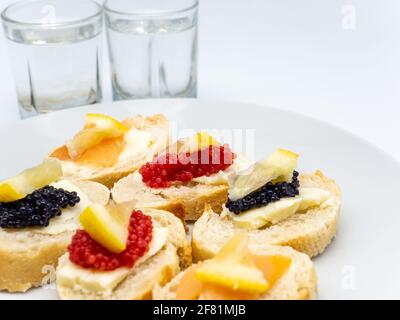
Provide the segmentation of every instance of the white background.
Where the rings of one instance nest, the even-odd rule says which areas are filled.
[[[400,1],[395,0],[200,0],[199,81],[199,98],[231,100],[257,103],[300,112],[335,124],[369,140],[400,160]],[[19,119],[13,81],[4,38],[1,33],[0,38],[0,125]],[[110,101],[110,95],[107,64],[105,67],[105,100]],[[0,0],[1,9],[14,1]]]

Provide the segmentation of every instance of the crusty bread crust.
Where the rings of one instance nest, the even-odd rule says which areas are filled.
[[[133,167],[132,168],[128,168],[121,170],[113,172],[109,172],[105,171],[97,173],[98,174],[93,174],[93,176],[88,179],[85,179],[85,181],[91,181],[99,183],[105,186],[110,189],[119,180],[123,178],[133,172],[133,171],[137,168]]]
[[[298,252],[289,247],[271,246],[265,244],[253,250],[253,254],[264,255],[282,255],[289,256],[292,261],[291,265],[288,271],[276,282],[272,288],[260,297],[261,300],[302,300],[315,299],[317,294],[317,276],[312,262],[308,256]],[[165,286],[161,285],[156,285],[153,291],[153,298],[159,300],[175,300],[176,298],[175,292],[183,276],[184,272],[181,272]]]
[[[176,249],[173,245],[169,244],[155,255],[139,266],[133,268],[132,273],[122,282],[117,287],[111,294],[104,294],[104,295],[93,292],[78,290],[63,286],[57,284],[57,288],[60,298],[64,300],[143,300],[152,299],[152,289],[157,284],[165,284],[180,271],[179,264],[179,259],[176,253]]]
[[[185,228],[181,221],[171,213],[166,211],[148,208],[146,209],[142,209],[143,213],[151,216],[152,218],[159,226],[168,228],[168,242],[170,243],[176,248],[180,263],[181,268],[186,268],[192,264],[192,250],[191,245],[187,237]]]
[[[197,184],[197,185],[186,187],[184,186],[176,188],[167,188],[162,195],[171,201],[179,203],[184,215],[184,219],[187,221],[196,221],[203,213],[206,207],[209,206],[215,213],[220,213],[224,204],[226,203],[228,195],[228,186],[223,184],[221,185],[213,185]]]
[[[137,207],[144,208],[153,208],[168,211],[172,213],[183,220],[190,221],[195,221],[202,215],[205,209],[206,205],[210,206],[214,212],[222,212],[222,205],[226,203],[228,194],[228,188],[227,184],[215,185],[198,184],[194,183],[184,186],[176,186],[163,189],[151,189],[142,182],[138,172],[134,172],[116,183],[111,191],[112,197],[117,203],[132,201],[137,201]]]
[[[115,166],[106,168],[99,168],[87,166],[80,166],[75,164],[71,161],[62,161],[64,176],[69,179],[73,179],[98,182],[110,188],[113,188],[114,183],[133,172],[145,163],[151,160],[154,155],[164,149],[168,143],[169,139],[169,122],[165,116],[160,114],[146,117],[139,115],[127,120],[134,128],[152,133],[156,140],[148,149],[148,153],[143,155],[143,158],[139,159],[136,161],[127,161],[123,163],[117,163]]]
[[[65,253],[74,231],[68,231],[55,235],[38,234],[29,228],[21,230],[0,229],[0,290],[6,290],[10,292],[24,292],[30,288],[41,286],[47,284],[50,280],[54,280],[54,273],[58,258]],[[73,182],[93,201],[104,204],[109,200],[109,190],[102,185],[92,182],[78,182]]]
[[[155,224],[161,227],[166,227],[169,229],[167,243],[159,252],[131,270],[130,274],[114,289],[112,293],[98,293],[85,291],[62,286],[57,283],[57,287],[59,295],[62,299],[77,300],[75,299],[96,300],[139,300],[152,298],[152,290],[155,285],[163,285],[169,281],[182,269],[186,268],[191,265],[192,260],[191,251],[191,247],[186,235],[184,227],[180,220],[169,212],[151,209],[144,209],[143,212],[151,216]]]
[[[24,292],[32,287],[38,287],[46,284],[46,276],[52,270],[47,270],[43,267],[50,266],[54,271],[59,257],[64,254],[71,238],[73,234],[72,232],[66,232],[56,236],[44,236],[39,239],[36,239],[37,245],[33,246],[28,246],[22,251],[13,251],[7,246],[1,245],[0,250],[0,290],[6,290],[10,292]]]
[[[180,218],[184,221],[195,221],[202,215],[207,205],[216,213],[220,213],[228,198],[228,182],[232,176],[241,171],[248,168],[252,163],[247,157],[241,154],[236,154],[235,162],[228,169],[224,171],[225,178],[219,179],[213,179],[213,177],[200,177],[199,180],[194,179],[189,183],[184,185],[178,184],[167,188],[155,189],[148,187],[142,180],[141,174],[137,171],[122,179],[115,184],[111,191],[113,198],[117,203],[131,201],[136,201],[138,207],[149,208],[154,208],[171,212]],[[178,140],[177,145],[182,141]],[[171,150],[175,150],[172,145]]]
[[[331,193],[331,197],[328,201],[326,206],[317,208],[311,209],[304,213],[298,213],[285,220],[265,229],[253,230],[248,231],[250,243],[250,247],[254,249],[267,243],[273,245],[289,246],[312,257],[322,253],[335,236],[338,222],[341,203],[341,196],[339,188],[335,182],[325,177],[322,172],[317,171],[313,174],[300,174],[300,182],[302,186],[315,187],[326,189]],[[192,238],[193,260],[198,261],[208,259],[214,256],[228,239],[233,236],[235,229],[233,222],[227,217],[222,217],[211,210],[206,210],[202,217],[195,224],[193,230]]]

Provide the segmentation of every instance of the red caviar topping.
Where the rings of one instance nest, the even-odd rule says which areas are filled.
[[[122,252],[118,254],[109,251],[93,240],[87,232],[83,230],[78,230],[72,239],[72,241],[68,248],[70,261],[84,268],[91,268],[104,271],[108,271],[116,269],[120,267],[133,267],[136,261],[144,255],[149,249],[149,245],[152,239],[152,231],[153,229],[151,217],[145,215],[140,211],[133,211],[130,218],[128,239],[127,242],[127,248]]]
[[[230,149],[228,145],[222,146],[213,146],[191,153],[167,154],[156,157],[150,162],[141,167],[139,171],[142,176],[143,182],[150,187],[155,188],[163,188],[171,186],[175,182],[189,183],[194,178],[204,176],[209,176],[227,168],[232,165],[236,155]]]

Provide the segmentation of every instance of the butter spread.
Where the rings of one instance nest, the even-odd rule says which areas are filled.
[[[230,213],[229,215],[237,226],[239,227],[251,229],[258,229],[270,225],[276,224],[288,218],[297,212],[303,212],[311,208],[319,206],[323,208],[325,207],[324,205],[330,197],[330,192],[324,189],[307,187],[300,187],[299,190],[300,195],[293,198],[283,198],[278,201],[269,204],[263,207],[248,210],[236,215],[234,213]]]
[[[49,226],[45,227],[31,228],[35,233],[51,235],[56,235],[68,231],[73,231],[77,229],[80,214],[90,203],[90,201],[84,192],[71,182],[67,180],[63,180],[50,185],[56,188],[61,188],[65,190],[70,192],[75,191],[80,198],[80,202],[73,207],[68,207],[62,210],[62,215],[55,217],[50,220]]]
[[[204,184],[212,185],[216,185],[227,184],[231,181],[233,181],[234,177],[241,172],[247,169],[252,165],[252,161],[243,155],[237,152],[237,156],[234,161],[233,164],[224,171],[220,171],[216,173],[209,176],[205,176],[199,177],[192,179],[193,182]]]
[[[132,160],[141,159],[148,155],[148,149],[155,140],[149,132],[139,130],[135,128],[131,128],[125,135],[125,142],[126,144],[123,151],[119,156],[119,162],[123,162],[128,160]]]
[[[82,290],[106,293],[111,293],[116,286],[120,283],[128,276],[132,269],[131,268],[123,267],[110,271],[102,271],[91,269],[85,269],[73,263],[69,260],[68,253],[60,259],[60,263],[57,272],[57,281],[60,285],[72,288],[76,290]],[[146,254],[135,263],[136,266],[144,262],[161,250],[167,241],[168,228],[154,227],[153,232],[153,237],[149,249]]]

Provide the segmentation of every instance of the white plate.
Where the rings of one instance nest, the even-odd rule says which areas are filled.
[[[178,126],[181,134],[183,129],[250,129],[254,129],[256,158],[271,152],[277,147],[285,147],[301,153],[300,170],[309,171],[320,169],[328,176],[336,179],[343,191],[343,205],[337,237],[322,255],[315,259],[319,282],[319,298],[324,299],[372,299],[377,298],[400,299],[400,212],[399,208],[400,188],[400,165],[379,149],[352,135],[328,124],[304,116],[275,109],[243,104],[204,101],[198,100],[145,100],[141,101],[95,105],[63,111],[23,121],[11,127],[0,129],[1,142],[0,179],[16,174],[22,169],[40,162],[50,149],[62,143],[81,127],[84,115],[88,112],[100,112],[122,118],[139,113],[145,114],[164,113]],[[58,298],[54,287],[31,290],[24,294],[0,293],[0,299],[45,299]]]

